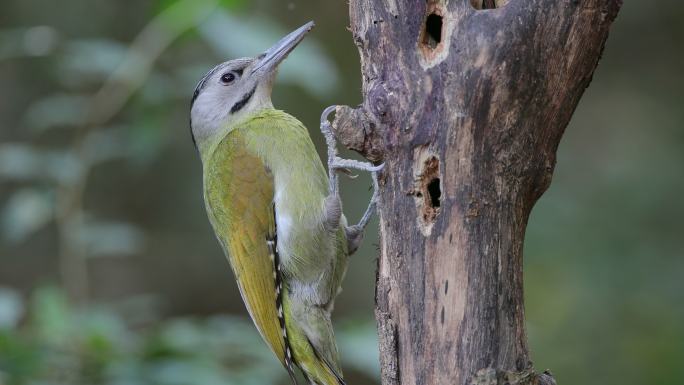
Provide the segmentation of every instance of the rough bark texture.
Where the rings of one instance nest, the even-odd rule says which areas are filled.
[[[549,373],[536,374],[530,360],[524,327],[522,253],[526,223],[533,205],[550,184],[560,138],[598,62],[612,22],[621,4],[621,0],[513,0],[509,1],[471,0],[350,0],[351,31],[361,54],[364,101],[358,108],[339,107],[334,125],[339,141],[374,161],[387,163],[381,178],[380,226],[381,230],[381,255],[378,270],[376,299],[383,385],[487,384],[555,384]]]

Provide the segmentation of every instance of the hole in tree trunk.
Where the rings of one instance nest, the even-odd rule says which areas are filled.
[[[442,34],[443,20],[442,16],[433,13],[427,16],[425,28],[424,39],[423,43],[432,49],[434,49],[441,43],[442,39]]]
[[[420,177],[420,183],[414,197],[419,198],[421,209],[421,216],[424,223],[426,224],[434,222],[439,212],[442,194],[441,187],[441,182],[439,173],[440,161],[436,156],[432,155],[425,159]]]
[[[417,42],[420,55],[421,65],[425,68],[429,68],[438,64],[448,56],[449,43],[451,30],[450,25],[450,15],[446,7],[445,0],[426,0],[426,6],[425,13],[422,17],[423,28],[422,26]]]
[[[440,182],[440,178],[434,178],[428,183],[427,188],[430,198],[431,206],[435,208],[439,208],[440,206],[441,191]]]
[[[441,210],[442,202],[445,195],[443,191],[440,158],[426,146],[419,146],[414,149],[413,162],[413,174],[414,182],[413,187],[408,194],[412,196],[416,207],[417,220],[418,228],[425,237],[430,236],[433,226],[437,219]]]
[[[510,0],[471,0],[471,4],[475,9],[480,10],[487,10],[491,9],[500,8],[504,6]]]

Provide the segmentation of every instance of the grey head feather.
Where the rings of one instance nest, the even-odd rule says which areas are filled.
[[[195,89],[193,95],[191,102],[191,109],[200,94],[203,89],[205,88],[207,80],[211,78],[215,73],[222,69],[226,67],[230,62],[225,62],[227,63],[222,63],[216,66],[206,73],[197,84]]]
[[[243,70],[254,60],[251,58],[241,58],[230,61],[221,63],[215,66],[202,77],[196,86],[191,101],[190,108],[191,110],[200,94],[206,87],[208,80],[212,78],[216,73],[230,67],[235,67],[232,69],[242,75]],[[192,131],[192,118],[190,118],[190,132],[194,146],[197,148],[196,139]]]
[[[191,100],[190,109],[192,109],[198,97],[206,85],[207,80],[211,78],[214,74],[226,66],[227,63],[221,63],[213,68],[203,76],[196,86]],[[197,150],[197,143],[192,128],[192,114],[190,114],[190,132],[193,144]]]

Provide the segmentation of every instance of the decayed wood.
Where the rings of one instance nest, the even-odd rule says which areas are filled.
[[[501,6],[504,1],[472,0],[350,0],[351,30],[361,56],[364,102],[358,108],[339,107],[334,127],[339,140],[372,160],[387,164],[381,177],[382,192],[380,205],[381,257],[379,262],[376,295],[383,385],[488,384],[553,384],[553,378],[547,373],[536,375],[530,361],[524,326],[522,265],[523,238],[530,209],[550,184],[559,140],[598,62],[610,26],[621,4],[620,0],[512,0],[497,9],[477,10],[473,7]]]

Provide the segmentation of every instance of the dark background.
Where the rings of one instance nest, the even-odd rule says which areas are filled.
[[[273,96],[274,104],[303,120],[323,156],[325,151],[317,123],[321,110],[331,104],[360,104],[359,57],[348,30],[347,2],[293,1],[163,1],[3,0],[0,4],[0,384],[286,384],[286,376],[250,324],[228,266],[208,224],[202,201],[200,162],[189,136],[188,107],[194,85],[213,64],[238,56],[255,55],[304,22],[315,19],[318,27],[285,63]],[[684,75],[684,3],[676,0],[626,2],[614,26],[599,67],[561,143],[554,181],[530,217],[525,253],[526,316],[533,360],[538,369],[551,368],[560,384],[678,384],[684,376]],[[373,312],[377,238],[373,221],[362,248],[353,258],[336,311],[338,338],[349,384],[376,384],[379,378]],[[343,182],[345,212],[353,220],[361,214],[370,195],[367,175]]]

